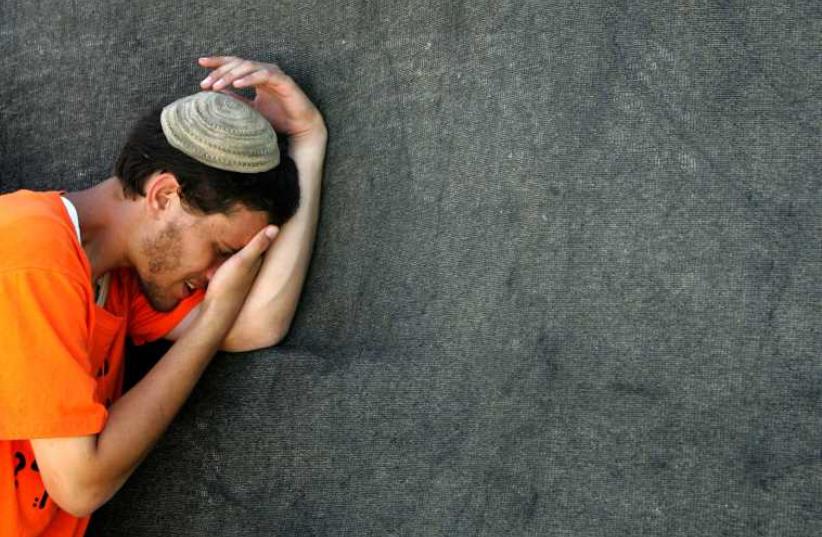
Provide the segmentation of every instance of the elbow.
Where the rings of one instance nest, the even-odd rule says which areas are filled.
[[[266,343],[259,348],[273,347],[277,346],[284,340],[290,329],[290,323],[285,324],[279,324],[277,329],[269,332],[263,343]]]
[[[291,325],[284,326],[278,323],[275,327],[268,327],[242,333],[230,334],[223,342],[221,350],[228,352],[247,352],[277,346],[285,337]]]
[[[91,508],[90,502],[83,494],[79,487],[72,481],[71,476],[61,472],[60,473],[41,470],[40,474],[45,490],[44,496],[55,503],[58,508],[67,513],[75,517],[81,518],[89,515]]]
[[[271,338],[269,340],[269,347],[278,346],[285,338],[289,332],[291,324],[290,320],[286,323],[281,323],[279,329],[273,333]]]
[[[267,331],[260,331],[260,337],[257,348],[268,348],[277,346],[284,340],[290,329],[291,319],[287,319],[289,321],[276,323],[275,328],[271,329],[271,328]]]
[[[52,472],[48,474],[41,472],[41,477],[49,499],[53,501],[60,509],[77,518],[83,518],[89,516],[109,500],[119,487],[112,484],[104,485],[94,485],[84,480],[79,479],[78,474],[70,475]]]
[[[46,484],[46,490],[44,494],[48,496],[48,500],[52,500],[59,509],[77,518],[82,518],[89,515],[89,509],[87,504],[78,494],[66,492]]]
[[[249,338],[246,342],[243,350],[250,351],[274,347],[280,344],[280,343],[284,338],[285,334],[280,332],[273,332],[266,334],[262,334],[256,337]]]
[[[88,517],[108,500],[108,496],[89,489],[82,489],[75,487],[73,490],[66,487],[61,488],[52,486],[47,486],[46,491],[49,495],[50,499],[62,510],[75,517],[80,518]]]
[[[97,447],[97,435],[89,435],[82,437],[50,438],[31,439],[31,443],[38,462],[38,471],[46,492],[42,501],[44,507],[46,501],[50,500],[63,511],[75,517],[82,518],[89,516],[112,497],[128,476],[113,472],[109,467],[101,465]]]
[[[92,507],[90,503],[84,502],[80,502],[78,498],[70,502],[62,501],[55,501],[55,502],[61,510],[77,518],[84,518],[90,516],[97,508]]]

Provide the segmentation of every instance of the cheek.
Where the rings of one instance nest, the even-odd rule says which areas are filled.
[[[152,275],[160,275],[179,270],[187,255],[183,242],[180,237],[178,230],[173,226],[169,226],[152,238],[148,238],[143,241],[142,250],[145,257],[148,273]]]
[[[193,275],[200,278],[201,276],[221,261],[210,246],[200,246],[202,247],[193,248],[189,250],[184,248],[181,253],[182,257],[180,266],[180,270],[187,276]]]

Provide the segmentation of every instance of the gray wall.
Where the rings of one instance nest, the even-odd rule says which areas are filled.
[[[635,2],[344,2],[41,2],[0,4],[0,137],[0,189],[82,188],[108,176],[129,125],[148,107],[196,91],[205,71],[195,64],[199,54],[224,53],[277,62],[300,83],[325,114],[330,133],[319,232],[304,295],[290,335],[279,348],[217,357],[166,436],[118,495],[95,515],[91,535],[532,536],[810,536],[822,533],[822,399],[820,129],[822,102],[822,10],[815,1]]]

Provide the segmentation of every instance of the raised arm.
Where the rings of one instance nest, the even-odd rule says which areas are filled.
[[[325,125],[315,131],[302,137],[289,137],[289,153],[297,165],[301,192],[300,206],[297,212],[280,230],[274,242],[266,254],[263,265],[237,320],[221,346],[221,350],[237,352],[276,345],[286,335],[295,314],[311,256],[317,225],[323,161],[325,152],[326,136]]]
[[[295,82],[275,65],[245,60],[233,57],[208,57],[200,59],[200,65],[214,69],[201,85],[204,90],[210,89],[225,92],[248,103],[268,119],[277,132],[288,136],[289,155],[295,162],[298,171],[301,196],[299,210],[280,230],[274,242],[267,252],[261,270],[235,323],[221,345],[221,350],[238,352],[276,345],[288,332],[297,307],[312,251],[317,224],[327,131],[322,115]],[[174,341],[183,334],[199,314],[199,307],[195,309],[165,337]],[[255,100],[248,100],[226,89],[232,87],[254,87],[256,95]]]

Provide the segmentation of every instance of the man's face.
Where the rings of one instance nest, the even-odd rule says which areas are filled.
[[[202,289],[224,261],[250,241],[268,222],[266,212],[252,211],[240,206],[229,215],[215,214],[204,216],[190,213],[180,207],[166,218],[157,230],[142,238],[140,249],[140,261],[135,264],[142,290],[153,307],[159,311],[170,311],[184,298],[193,293],[189,286]]]

